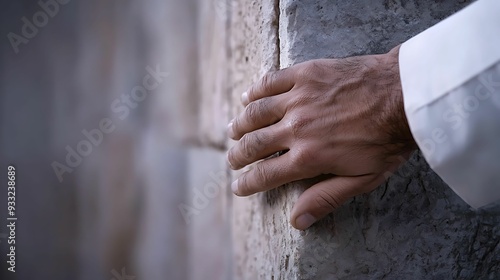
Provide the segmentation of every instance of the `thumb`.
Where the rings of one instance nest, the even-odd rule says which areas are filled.
[[[306,190],[304,192],[298,199],[293,208],[291,215],[291,223],[294,228],[301,230],[305,230],[317,221],[338,208],[350,198],[361,193],[368,189],[367,186],[370,182],[371,176],[365,175],[367,176],[351,177],[334,177],[318,183]]]

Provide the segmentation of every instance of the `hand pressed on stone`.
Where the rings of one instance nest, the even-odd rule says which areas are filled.
[[[355,57],[343,59],[323,59],[310,61],[267,74],[246,93],[242,97],[246,110],[229,124],[228,135],[239,142],[228,152],[228,160],[232,169],[240,169],[247,165],[260,160],[252,169],[244,173],[232,184],[233,192],[241,197],[272,189],[293,181],[328,174],[333,176],[310,187],[299,198],[292,211],[291,224],[298,229],[304,229],[334,210],[351,197],[371,191],[385,181],[384,173],[396,170],[401,156],[408,157],[416,147],[405,117],[399,73],[398,57],[399,47],[386,54]],[[279,157],[265,159],[279,151],[287,151]]]

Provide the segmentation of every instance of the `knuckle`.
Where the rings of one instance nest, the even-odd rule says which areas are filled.
[[[317,207],[321,209],[327,209],[328,211],[332,211],[339,208],[342,204],[342,202],[341,198],[337,197],[336,195],[324,190],[320,190],[315,196],[315,202]]]
[[[240,122],[240,117],[237,117],[232,120],[232,128],[236,135],[237,134],[238,134],[240,129],[240,125],[241,121]]]
[[[305,134],[305,129],[312,121],[312,119],[299,115],[295,115],[290,118],[287,123],[288,128],[292,136],[296,138],[300,138],[304,136]]]
[[[274,71],[266,73],[262,78],[260,84],[262,91],[266,92],[271,91],[274,84],[276,80],[277,75],[275,71]]]
[[[255,138],[253,134],[246,134],[241,138],[240,142],[241,148],[241,152],[245,159],[252,159],[256,153]]]
[[[245,195],[249,194],[251,193],[250,189],[248,185],[248,173],[249,172],[245,173],[239,178],[238,190],[240,194]]]
[[[234,154],[234,148],[233,148],[231,149],[230,149],[227,156],[228,160],[229,163],[231,167],[237,167],[238,165],[239,164],[234,164],[237,162]]]
[[[267,187],[270,181],[269,172],[260,165],[256,165],[253,170],[253,172],[255,179],[256,184],[265,188]]]
[[[301,93],[292,97],[289,101],[289,106],[292,108],[300,108],[308,104],[312,99],[312,95],[302,89],[299,93]]]
[[[261,147],[270,141],[268,141],[268,137],[265,133],[261,132],[255,132],[251,134],[250,133],[250,137],[254,138],[252,139],[255,144],[254,146],[255,148],[253,149],[257,150],[257,147]]]
[[[257,109],[255,105],[255,102],[250,102],[245,108],[245,113],[244,115],[246,119],[250,120],[255,119],[255,117],[257,114]]]
[[[323,73],[322,68],[319,64],[319,62],[313,60],[305,63],[297,70],[297,75],[299,79],[305,79],[307,80],[316,77],[321,74]]]
[[[256,101],[252,102],[245,108],[246,112],[246,116],[249,122],[254,123],[258,122],[259,116],[268,109],[268,105],[269,101],[266,99],[261,99]]]

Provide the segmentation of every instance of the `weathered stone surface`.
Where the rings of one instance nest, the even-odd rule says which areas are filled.
[[[231,78],[231,85],[232,107],[231,116],[237,116],[235,115],[243,109],[240,103],[241,94],[246,91],[251,84],[259,79],[265,73],[271,70],[275,70],[279,68],[279,47],[277,1],[273,0],[257,1],[253,0],[244,0],[232,5],[230,32]]]
[[[279,231],[288,225],[286,218],[282,213],[291,210],[279,208],[276,203],[271,207],[265,207],[266,193],[246,198],[234,198],[233,203],[234,223],[233,234],[235,258],[234,279],[269,279],[273,275],[285,275],[285,278],[292,279],[298,272],[295,260],[297,246],[293,245],[298,236],[298,232],[287,232]],[[232,99],[232,109],[230,114],[234,117],[243,110],[240,101],[241,94],[253,83],[257,81],[266,71],[279,69],[278,2],[269,0],[261,1],[244,0],[232,5],[230,38]],[[290,269],[290,273],[286,274],[281,272],[287,265]],[[282,200],[281,202],[282,207],[289,207]],[[287,200],[286,196],[279,199]],[[288,234],[297,236],[291,238]],[[279,219],[273,222],[273,218]],[[287,260],[284,255],[288,254]]]
[[[405,166],[385,184],[371,194],[358,197],[305,233],[301,253],[301,276],[305,279],[380,279],[385,277],[391,279],[435,279],[456,278],[464,279],[498,277],[500,258],[498,243],[500,239],[499,208],[495,207],[475,212],[455,194],[430,169],[417,152]]]
[[[257,194],[249,198],[235,198],[233,202],[234,208],[234,241],[236,266],[235,271],[236,279],[296,279],[300,275],[301,251],[303,240],[300,232],[291,227],[287,218],[293,205],[291,201],[296,199],[298,191],[290,189],[283,189]]]
[[[288,221],[293,204],[301,190],[311,184],[306,182],[296,183],[247,198],[234,198],[234,235],[237,279],[383,279],[496,279],[500,277],[500,206],[474,211],[452,192],[428,166],[420,154],[416,154],[385,184],[370,194],[357,197],[307,231],[301,232],[291,228]],[[463,7],[470,1],[373,1],[281,0],[272,14],[253,1],[245,1],[233,13],[231,38],[233,59],[233,111],[240,112],[239,95],[253,81],[271,67],[261,67],[270,61],[265,55],[272,53],[267,48],[275,49],[275,43],[279,43],[279,54],[270,56],[280,60],[272,66],[285,67],[311,58],[338,57],[385,52]],[[264,26],[276,31],[272,21],[279,12],[279,39],[260,24],[269,22]]]
[[[279,29],[280,37],[281,66],[285,67],[300,62],[317,58],[336,58],[366,54],[384,53],[464,7],[472,1],[447,1],[383,0],[371,1],[367,0],[347,1],[312,0],[303,1],[291,0],[280,0],[280,25]]]

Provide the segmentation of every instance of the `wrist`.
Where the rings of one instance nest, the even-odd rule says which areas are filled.
[[[388,124],[390,141],[399,152],[401,154],[409,156],[411,152],[418,148],[411,132],[404,107],[404,99],[402,89],[399,67],[399,54],[400,44],[386,54],[383,55],[383,64],[385,65],[382,69],[385,73],[389,82],[387,87],[388,97],[389,115],[386,124],[387,126]]]

